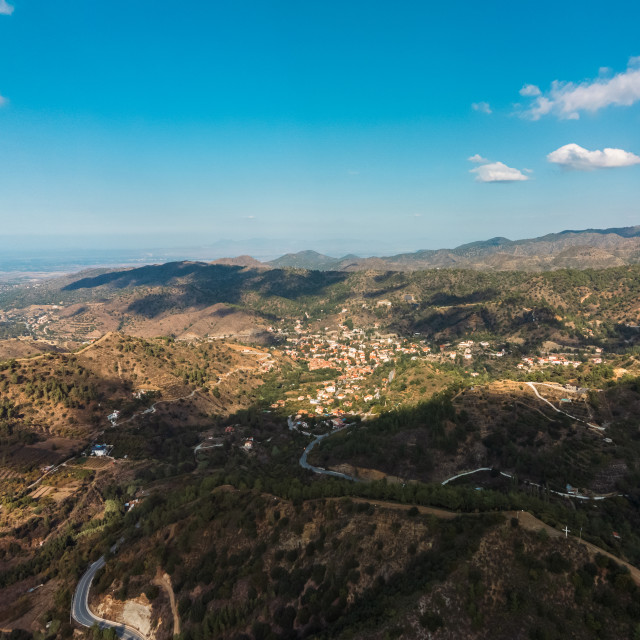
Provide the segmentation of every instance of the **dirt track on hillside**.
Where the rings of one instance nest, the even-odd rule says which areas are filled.
[[[445,519],[452,519],[464,515],[473,516],[482,515],[478,513],[461,513],[430,507],[396,503],[355,497],[350,500],[359,503],[368,503],[374,506],[400,511],[407,511],[415,506],[421,514],[434,516]],[[508,520],[514,517],[518,519],[520,526],[529,531],[537,532],[542,529],[546,531],[550,537],[556,538],[565,536],[564,532],[554,528],[540,520],[530,513],[525,511],[500,511]],[[633,579],[640,587],[640,569],[597,546],[583,540],[579,540],[571,534],[571,541],[584,546],[593,558],[597,553],[603,555],[628,568]],[[330,500],[341,500],[345,498],[330,498]]]
[[[173,635],[175,636],[180,634],[180,620],[177,607],[174,593],[168,573],[161,573],[159,570],[153,582],[155,584],[163,589],[169,597],[171,609],[173,617]]]

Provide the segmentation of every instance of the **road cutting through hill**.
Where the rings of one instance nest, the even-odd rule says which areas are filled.
[[[96,623],[100,629],[113,628],[118,636],[123,640],[148,640],[145,636],[137,630],[125,624],[110,621],[97,616],[91,612],[88,602],[91,584],[97,572],[105,566],[105,560],[103,555],[98,560],[92,563],[80,580],[73,595],[71,606],[71,615],[76,622],[85,627],[91,627]]]

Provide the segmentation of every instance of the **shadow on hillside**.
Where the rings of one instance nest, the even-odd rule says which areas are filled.
[[[466,335],[472,325],[475,330],[490,330],[496,326],[496,317],[486,309],[478,309],[471,307],[449,307],[440,311],[429,311],[425,314],[410,316],[407,322],[397,321],[390,325],[391,330],[401,333],[410,334],[417,332],[429,336],[435,336],[442,333],[452,335]]]
[[[376,298],[380,296],[384,296],[405,289],[408,283],[406,276],[396,271],[387,271],[387,272],[374,276],[372,280],[377,284],[386,285],[379,289],[363,292],[363,298]],[[398,282],[398,278],[401,278],[401,282]]]
[[[146,285],[151,286],[166,284],[171,280],[188,276],[207,266],[203,263],[174,262],[161,265],[148,265],[143,267],[105,273],[92,277],[82,278],[63,287],[62,291],[71,291],[81,289],[95,288],[100,286],[109,285],[116,289]],[[232,269],[235,267],[227,267]]]
[[[493,300],[501,295],[497,289],[492,288],[488,288],[465,295],[459,295],[443,292],[439,292],[424,301],[427,305],[434,306],[450,306],[485,302]]]
[[[401,276],[404,284],[406,284],[404,274],[393,270],[389,270],[385,272],[377,275],[373,277],[373,281],[377,283],[383,283],[391,279],[396,279]]]
[[[400,285],[390,286],[383,289],[376,289],[378,290],[363,293],[363,298],[368,299],[377,298],[381,296],[385,296],[391,294],[395,292],[404,290],[406,287],[406,282]]]
[[[107,273],[94,277],[81,279],[66,286],[63,290],[69,291],[102,287],[117,290],[139,287],[172,287],[173,291],[151,294],[133,303],[130,310],[151,318],[169,308],[189,306],[206,306],[218,303],[239,304],[247,292],[256,293],[264,297],[280,297],[293,300],[308,296],[320,295],[329,287],[348,279],[348,274],[343,272],[295,271],[274,269],[269,271],[225,265],[209,264],[198,262],[174,262],[161,265],[151,265],[139,268]]]

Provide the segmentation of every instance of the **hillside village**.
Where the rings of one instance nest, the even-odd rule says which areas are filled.
[[[346,413],[365,415],[375,411],[375,407],[396,377],[396,364],[401,363],[419,363],[436,368],[453,367],[471,378],[479,378],[487,362],[504,360],[511,354],[505,347],[492,341],[467,339],[441,344],[430,344],[418,334],[410,337],[401,337],[394,333],[379,334],[378,328],[352,328],[342,325],[338,329],[321,331],[307,329],[299,323],[291,330],[272,330],[279,340],[284,343],[283,353],[297,365],[313,374],[316,383],[290,391],[271,405],[272,409],[285,408],[301,415],[317,416],[342,415]],[[574,350],[554,353],[550,351],[544,353],[520,356],[519,363],[512,358],[504,365],[526,373],[557,367],[575,369],[585,362],[594,365],[602,364],[605,356],[601,348],[595,347],[578,359]]]
[[[450,343],[432,348],[419,334],[406,339],[393,333],[379,334],[375,328],[362,329],[343,326],[338,330],[319,332],[307,331],[299,323],[293,331],[282,330],[280,334],[285,343],[284,354],[303,368],[317,375],[318,384],[311,389],[299,389],[273,403],[272,408],[284,408],[291,409],[302,415],[327,416],[331,414],[368,414],[394,380],[396,375],[395,365],[400,362],[439,364],[450,362],[457,359],[467,363],[476,354],[489,353],[494,356],[501,356],[505,353],[493,351],[489,342],[476,343],[472,340],[462,341],[454,346]]]

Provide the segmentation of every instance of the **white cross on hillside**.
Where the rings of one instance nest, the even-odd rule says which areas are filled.
[[[565,525],[565,529],[561,530],[565,532],[565,538],[567,538],[570,531],[567,526],[568,525]]]

